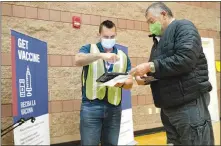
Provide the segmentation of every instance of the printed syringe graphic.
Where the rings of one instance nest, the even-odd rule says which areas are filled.
[[[29,66],[27,66],[26,77],[26,87],[27,95],[28,97],[32,96],[31,90],[32,92],[31,81],[31,75],[30,71]]]

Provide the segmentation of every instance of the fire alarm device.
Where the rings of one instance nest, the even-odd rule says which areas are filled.
[[[79,29],[81,25],[81,18],[77,16],[73,16],[72,19],[73,28],[75,28]]]

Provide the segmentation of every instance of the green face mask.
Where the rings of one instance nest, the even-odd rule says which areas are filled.
[[[161,26],[160,22],[156,22],[152,24],[150,24],[149,28],[151,33],[157,35],[161,35]]]

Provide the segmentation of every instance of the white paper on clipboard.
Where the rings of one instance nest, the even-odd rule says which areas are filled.
[[[129,77],[129,75],[120,75],[116,77],[111,80],[104,83],[99,83],[98,87],[99,86],[106,86],[113,87],[118,83],[124,83]]]

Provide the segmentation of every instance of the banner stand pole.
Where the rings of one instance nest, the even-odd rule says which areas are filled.
[[[24,123],[30,120],[31,120],[32,124],[33,123],[35,122],[35,118],[33,117],[31,117],[25,120],[24,118],[22,118],[19,120],[14,124],[13,124],[2,130],[1,131],[1,137],[2,137],[10,132],[16,128],[20,126]],[[12,127],[13,127],[11,130],[10,128]],[[8,131],[6,132],[5,132],[7,129]],[[17,126],[14,125],[18,124]],[[14,127],[12,126],[14,126],[16,127]],[[10,129],[9,131],[8,129],[9,129]]]

